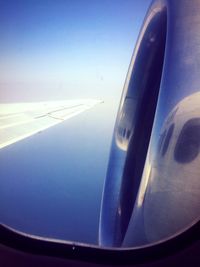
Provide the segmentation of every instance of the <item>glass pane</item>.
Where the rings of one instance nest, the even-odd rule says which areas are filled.
[[[0,3],[0,169],[0,222],[19,231],[39,236],[98,245],[102,247],[131,247],[149,245],[171,238],[184,231],[199,220],[200,200],[200,123],[199,58],[200,52],[199,27],[198,23],[200,4],[185,0],[181,1],[154,1],[148,10],[151,1],[79,1],[24,1],[7,0]],[[148,8],[147,16],[142,22]]]

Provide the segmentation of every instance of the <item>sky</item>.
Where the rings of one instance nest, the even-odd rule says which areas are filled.
[[[126,75],[137,36],[146,11],[151,1],[149,0],[119,0],[115,1],[111,0],[89,0],[85,1],[79,0],[74,1],[62,0],[55,1],[51,0],[0,0],[0,96],[1,102],[13,102],[30,101],[51,100],[86,97],[97,98],[120,97]]]
[[[89,111],[59,125],[0,150],[0,202],[5,204],[0,206],[0,220],[4,223],[19,230],[29,233],[44,236],[89,243],[97,243],[100,208],[103,186],[108,164],[110,147],[117,110],[126,75],[138,34],[150,0],[113,0],[89,1],[77,0],[69,1],[59,0],[55,1],[49,0],[0,0],[0,102],[12,102],[60,100],[72,98],[99,98],[107,101]]]

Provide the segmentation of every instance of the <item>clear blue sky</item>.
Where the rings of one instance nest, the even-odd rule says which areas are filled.
[[[92,243],[96,243],[99,223],[100,204],[104,179],[106,175],[110,146],[118,103],[137,36],[143,19],[150,0],[84,0],[45,0],[0,0],[0,101],[37,101],[87,97],[109,99],[105,103],[77,117],[41,133],[33,136],[6,148],[0,151],[0,176],[2,177],[0,187],[0,203],[7,203],[0,206],[0,214],[2,222],[19,230],[39,235]]]
[[[151,1],[149,0],[103,0],[99,1],[95,0],[76,0],[72,1],[64,0],[0,0],[0,91],[1,101],[29,101],[84,97],[119,97],[121,92],[132,53],[138,33],[146,11]]]

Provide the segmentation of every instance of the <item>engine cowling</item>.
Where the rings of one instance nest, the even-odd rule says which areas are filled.
[[[99,233],[99,245],[108,247],[131,246],[148,244],[171,236],[182,230],[197,219],[200,209],[200,188],[199,153],[200,136],[199,132],[200,112],[200,100],[199,96],[200,80],[199,72],[200,66],[200,40],[199,36],[200,18],[198,10],[200,10],[200,0],[188,1],[155,0],[150,7],[145,18],[130,64],[123,91],[114,131],[108,169],[104,188],[101,211]],[[177,146],[185,142],[186,150],[176,152]],[[190,152],[193,158],[190,163],[186,161]],[[192,137],[184,141],[188,134]],[[180,139],[181,131],[184,140]],[[181,156],[182,152],[188,155]],[[193,111],[188,107],[193,106]],[[189,215],[185,214],[190,209]],[[183,132],[187,127],[187,133]]]

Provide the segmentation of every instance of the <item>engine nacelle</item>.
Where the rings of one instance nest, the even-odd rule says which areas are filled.
[[[123,91],[114,131],[107,175],[105,182],[101,211],[99,233],[99,244],[106,247],[133,246],[148,244],[171,236],[181,231],[192,223],[198,218],[200,211],[200,173],[199,169],[200,163],[199,159],[200,141],[200,77],[199,73],[200,67],[200,40],[199,36],[200,20],[199,12],[200,8],[200,0],[188,1],[155,0],[150,7],[145,19],[133,54]],[[191,210],[186,217],[187,209]]]

